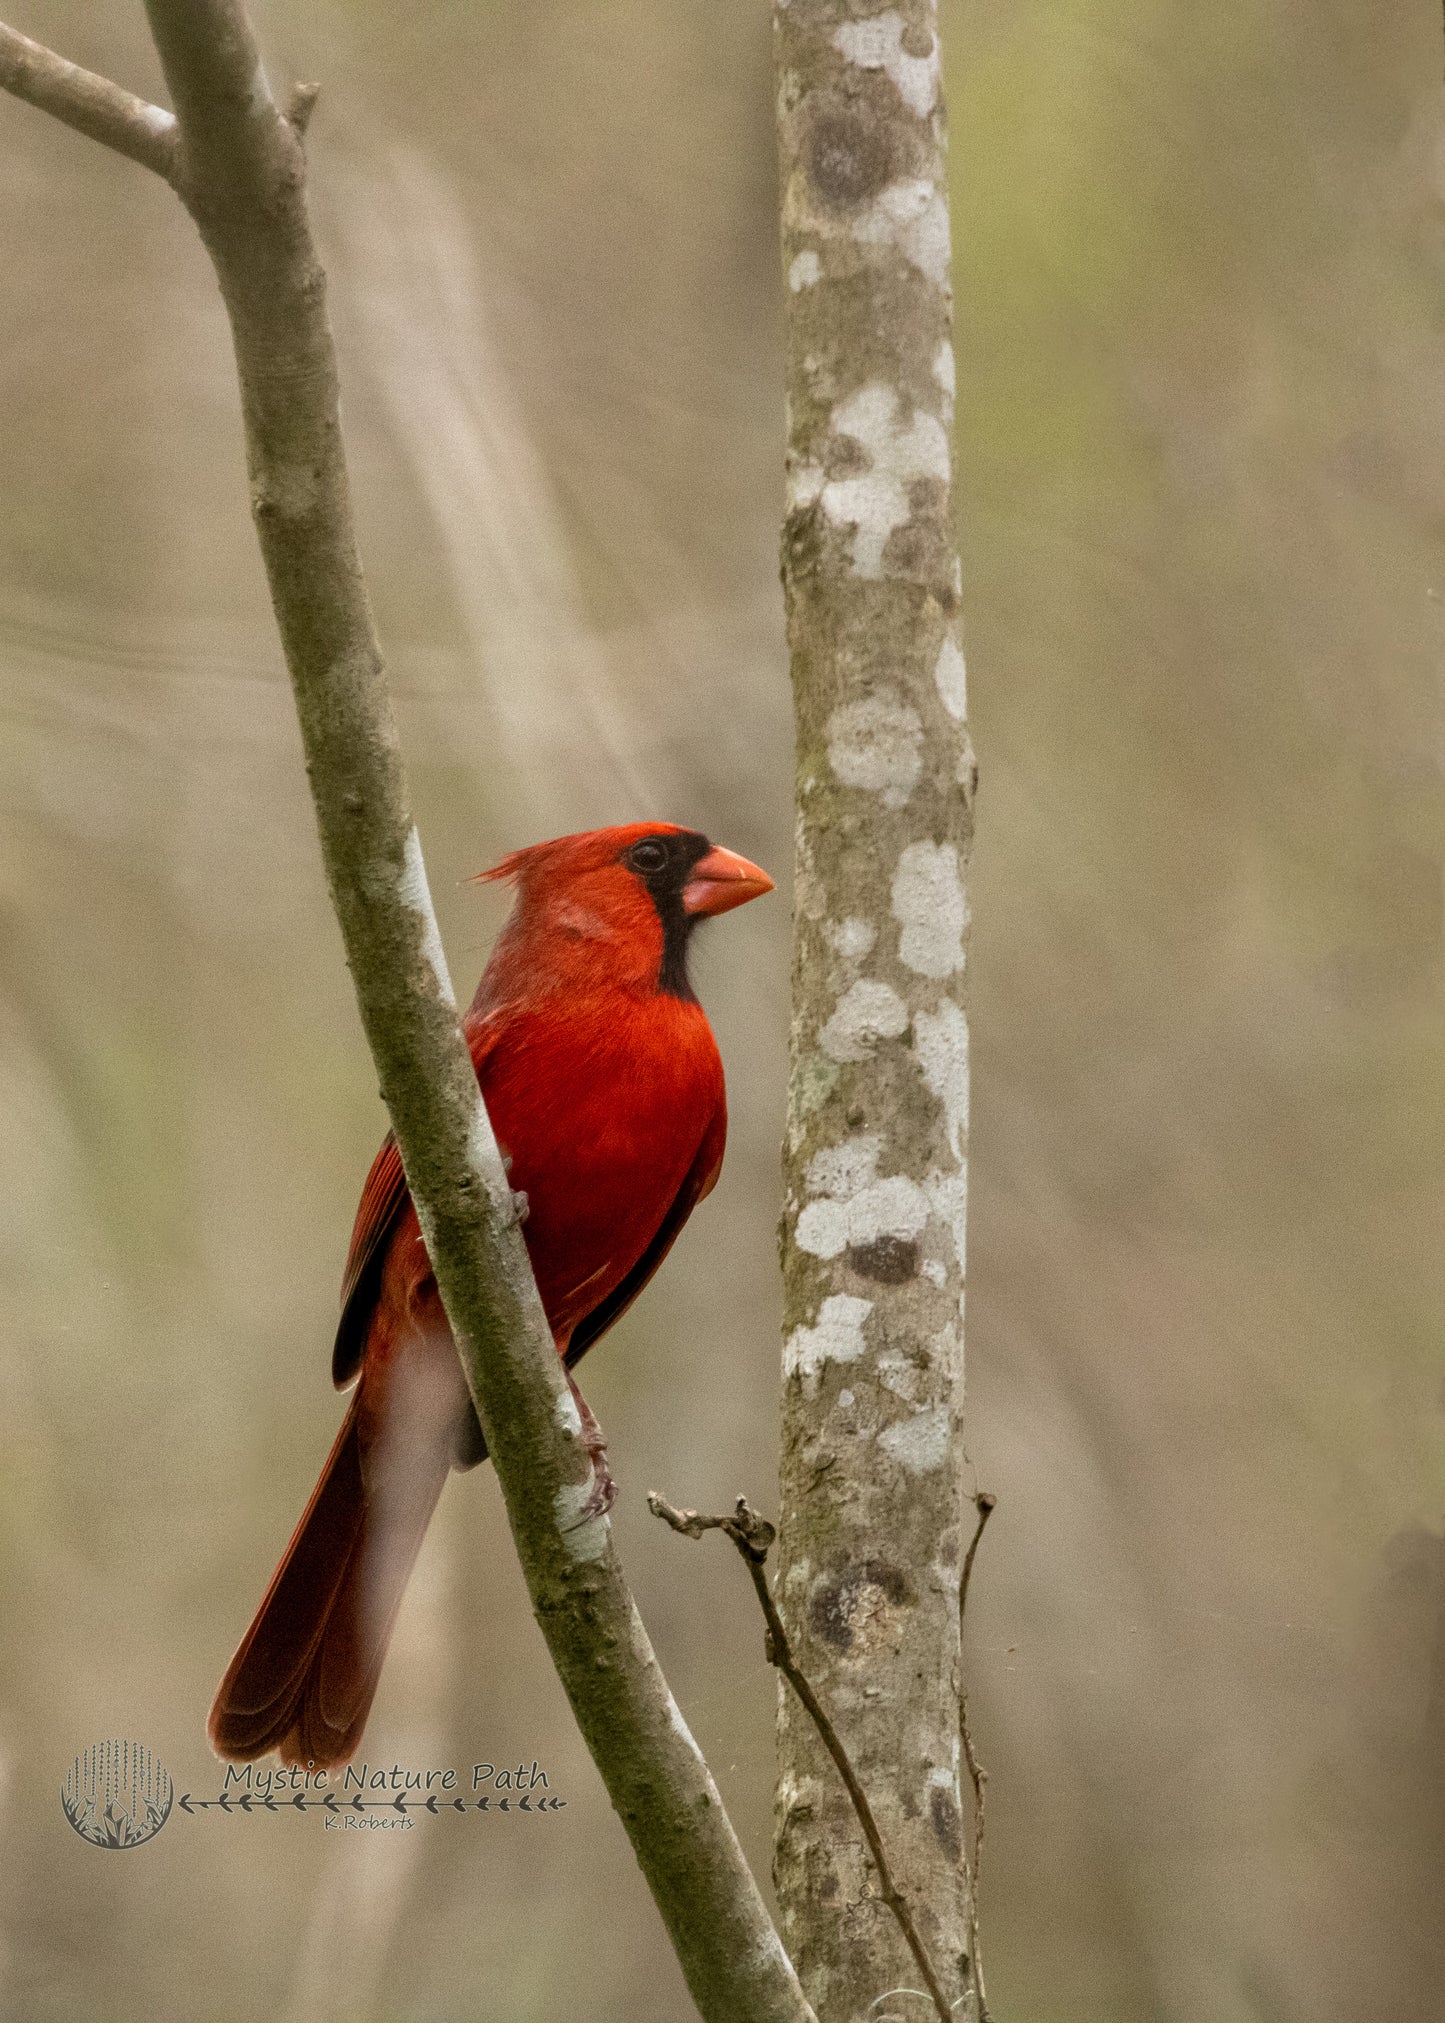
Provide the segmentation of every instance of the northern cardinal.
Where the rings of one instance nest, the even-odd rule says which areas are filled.
[[[482,877],[513,881],[517,896],[463,1024],[490,1117],[525,1214],[524,1234],[556,1347],[569,1368],[628,1308],[659,1266],[694,1206],[714,1187],[724,1154],[726,1115],[723,1068],[707,1018],[688,980],[687,955],[693,926],[773,888],[757,866],[683,827],[647,823],[570,836],[516,852]],[[487,1454],[391,1136],[374,1162],[360,1201],[344,1275],[332,1373],[338,1387],[360,1378],[321,1476],[256,1615],[219,1687],[207,1728],[221,1757],[248,1761],[276,1749],[284,1763],[327,1767],[346,1762],[358,1747],[406,1582],[450,1468],[471,1468]],[[612,1501],[599,1432],[572,1384],[597,1469],[597,1507]]]

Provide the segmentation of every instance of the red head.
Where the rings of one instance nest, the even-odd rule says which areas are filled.
[[[693,999],[686,966],[690,934],[701,918],[726,911],[773,889],[773,881],[755,865],[697,833],[671,824],[646,822],[567,836],[514,852],[479,878],[515,881],[518,898],[483,982],[489,994],[511,995],[498,972],[525,964],[530,989],[550,980],[565,987],[586,980],[613,982],[619,987]]]

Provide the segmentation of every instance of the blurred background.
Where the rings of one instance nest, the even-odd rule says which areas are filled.
[[[991,1800],[983,1933],[999,2023],[1430,2023],[1445,2016],[1445,1034],[1442,1029],[1445,257],[1439,8],[1345,0],[952,0],[944,6],[959,310],[961,522],[980,797],[974,892],[975,1109],[969,1358],[972,1466],[1000,1501],[975,1578],[968,1659]],[[232,364],[212,277],[186,218],[159,182],[6,99],[0,110],[0,1770],[0,2012],[6,2019],[298,2023],[678,2023],[692,2012],[643,1888],[543,1656],[487,1470],[452,1482],[409,1597],[367,1740],[374,1762],[541,1761],[566,1811],[341,1840],[312,1819],[183,1819],[116,1863],[66,1827],[58,1792],[72,1757],[111,1734],[146,1743],[186,1791],[215,1789],[203,1715],[332,1438],[329,1339],[355,1197],[384,1125],[321,878],[297,736],[247,513]],[[790,858],[790,720],[775,561],[781,497],[780,313],[768,16],[763,0],[302,2],[259,9],[272,77],[324,80],[310,147],[365,548],[453,972],[470,992],[503,902],[460,881],[510,846],[562,830],[654,814],[693,823],[782,872]],[[712,930],[699,969],[731,1077],[733,1136],[726,1176],[650,1294],[585,1369],[623,1489],[617,1529],[657,1646],[761,1870],[769,1860],[772,1694],[750,1591],[727,1552],[660,1532],[641,1497],[773,1499],[778,1305],[773,1246],[786,1018],[787,895]],[[161,91],[138,8],[27,0],[14,24],[144,92]]]

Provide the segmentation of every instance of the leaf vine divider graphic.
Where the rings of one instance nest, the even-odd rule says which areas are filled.
[[[196,1799],[187,1791],[178,1801],[181,1810],[191,1815],[214,1809],[229,1813],[329,1811],[334,1814],[387,1811],[405,1815],[422,1812],[437,1816],[445,1812],[520,1812],[543,1814],[563,1809],[569,1801],[556,1795],[533,1801],[528,1796],[494,1799],[490,1793],[474,1800],[461,1798],[442,1799],[435,1792],[424,1799],[409,1800],[404,1792],[386,1799],[364,1799],[359,1792],[349,1799],[331,1793],[308,1798],[303,1791],[288,1799],[248,1792],[224,1792],[212,1799]]]

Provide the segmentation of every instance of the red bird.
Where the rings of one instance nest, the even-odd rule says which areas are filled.
[[[570,836],[516,852],[483,877],[514,881],[517,896],[463,1024],[493,1127],[526,1210],[524,1233],[548,1321],[568,1369],[631,1306],[720,1172],[726,1133],[724,1076],[714,1036],[687,977],[688,941],[697,922],[773,889],[757,866],[685,828],[652,823]],[[276,1749],[285,1763],[328,1767],[348,1760],[359,1744],[405,1585],[450,1468],[470,1468],[487,1455],[391,1136],[375,1160],[361,1198],[344,1275],[332,1374],[339,1387],[360,1378],[322,1475],[210,1710],[209,1736],[221,1757],[248,1761]],[[602,1508],[612,1501],[595,1422],[577,1397],[599,1466]]]

